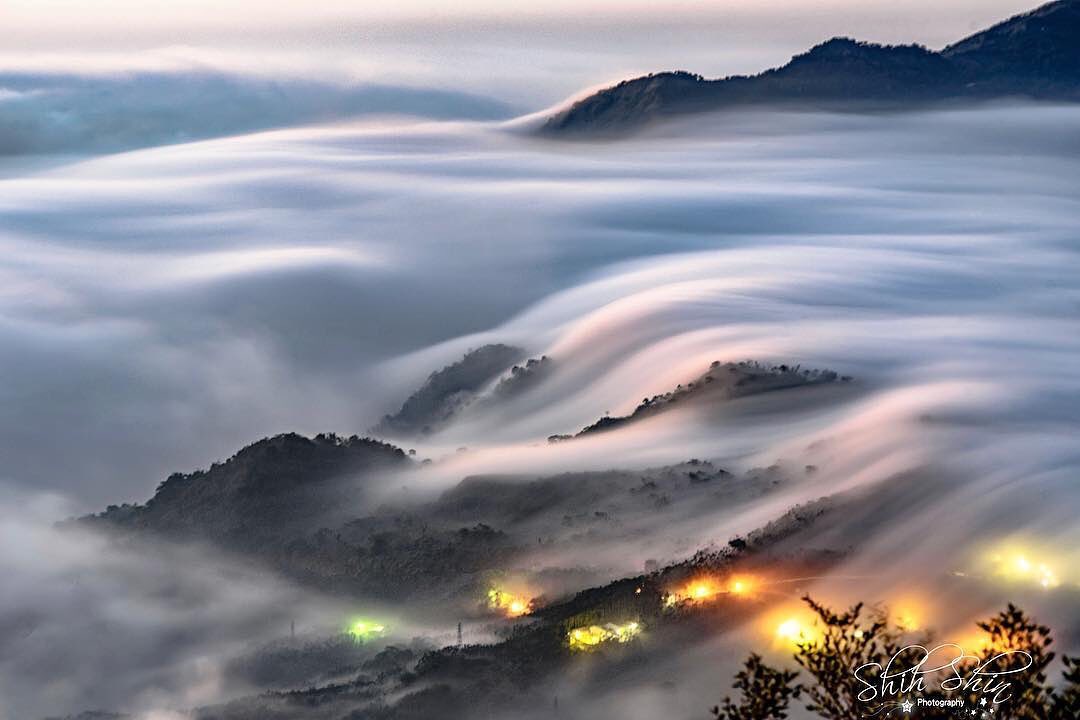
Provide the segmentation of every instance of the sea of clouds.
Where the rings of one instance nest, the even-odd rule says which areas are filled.
[[[701,542],[751,530],[799,502],[900,477],[919,477],[891,511],[852,519],[863,538],[847,572],[878,571],[886,557],[892,574],[874,589],[962,568],[980,544],[1020,535],[1066,551],[1077,546],[1075,479],[1080,425],[1080,259],[1075,219],[1080,211],[1080,109],[1048,106],[1020,106],[876,116],[764,112],[701,117],[626,141],[596,144],[535,139],[522,124],[457,120],[382,120],[292,129],[80,159],[6,158],[0,168],[0,472],[11,502],[71,513],[146,497],[169,472],[207,466],[259,437],[283,431],[362,433],[435,370],[485,342],[510,342],[558,360],[551,383],[487,413],[476,413],[417,448],[437,459],[466,444],[471,451],[422,471],[417,482],[438,490],[474,472],[547,472],[720,458],[749,468],[782,458],[819,464],[823,472],[743,516],[697,519]],[[828,368],[856,378],[855,390],[840,402],[786,406],[778,399],[736,421],[680,416],[587,442],[548,446],[546,436],[576,429],[699,375],[711,361],[747,359]],[[96,567],[92,554],[19,562],[44,541],[49,513],[38,512],[11,526],[0,564],[24,591],[0,593],[0,617],[19,619],[73,563]],[[87,611],[61,607],[18,623],[6,643],[1,678],[37,677],[16,658]],[[163,668],[215,653],[223,638],[188,634],[182,659],[162,657]],[[129,582],[130,603],[155,609],[154,583]],[[225,617],[264,581],[253,579],[219,601]],[[45,697],[33,710],[63,712],[78,686]],[[617,570],[631,571],[653,547],[634,550]],[[65,501],[42,505],[41,492]]]

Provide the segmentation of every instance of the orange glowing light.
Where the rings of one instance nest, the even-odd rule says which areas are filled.
[[[919,623],[910,614],[902,614],[897,616],[896,622],[897,627],[902,631],[910,632],[919,630]]]
[[[992,649],[992,643],[989,635],[982,631],[974,632],[970,631],[961,635],[959,639],[952,641],[962,649],[966,655],[978,658],[983,657]]]
[[[777,609],[764,615],[762,619],[762,631],[772,638],[774,643],[785,648],[796,649],[802,646],[817,644],[821,639],[821,632],[816,616],[807,609],[793,605]]]
[[[782,643],[797,647],[816,644],[820,637],[820,633],[815,625],[792,617],[781,622],[776,629],[776,636]]]
[[[892,605],[891,614],[893,622],[900,631],[911,632],[922,630],[925,616],[925,605],[922,601],[909,596],[904,598]]]
[[[532,611],[532,601],[526,598],[498,589],[493,589],[488,591],[488,605],[490,609],[497,611],[508,617],[517,617],[528,614]]]
[[[730,594],[741,597],[744,597],[753,593],[758,583],[754,578],[747,576],[739,576],[732,579],[728,586]]]
[[[716,584],[709,578],[694,580],[664,597],[664,607],[670,607],[683,602],[702,602],[710,600],[719,592]]]
[[[784,639],[791,640],[798,640],[803,633],[802,626],[796,619],[788,619],[780,624],[777,628],[777,636]]]
[[[664,606],[669,608],[684,602],[696,603],[709,602],[724,594],[740,597],[745,597],[754,592],[758,584],[757,580],[748,576],[738,576],[726,582],[710,577],[695,578],[683,586],[664,596]]]

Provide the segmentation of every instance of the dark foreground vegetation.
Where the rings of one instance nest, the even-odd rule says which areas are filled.
[[[825,720],[849,720],[860,717],[886,715],[890,709],[900,710],[903,696],[860,698],[867,686],[857,680],[852,670],[870,663],[877,664],[860,676],[872,685],[880,682],[883,668],[895,657],[899,658],[893,670],[909,668],[917,654],[900,650],[915,641],[930,649],[937,644],[929,639],[911,641],[902,630],[892,627],[882,613],[865,613],[861,603],[839,613],[807,597],[803,598],[817,616],[821,635],[797,643],[793,658],[803,672],[770,667],[756,653],[747,658],[733,685],[739,692],[737,699],[727,697],[710,711],[715,720],[784,720],[795,699],[802,699],[807,709]],[[1030,667],[1009,677],[1012,684],[1008,700],[995,705],[992,693],[982,693],[965,685],[951,692],[943,692],[928,681],[927,690],[916,694],[928,700],[958,699],[964,701],[964,709],[920,704],[913,715],[925,720],[941,720],[963,716],[1004,720],[1073,720],[1080,716],[1080,658],[1064,656],[1062,681],[1056,685],[1048,679],[1048,670],[1055,657],[1050,628],[1034,621],[1012,603],[997,615],[976,624],[987,638],[977,657],[963,666],[969,672],[976,665],[989,660],[988,672],[1018,671],[1030,662]],[[1010,650],[1027,654],[1005,656],[996,662],[991,659]]]

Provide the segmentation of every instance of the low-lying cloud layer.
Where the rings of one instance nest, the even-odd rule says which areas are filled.
[[[488,119],[508,117],[510,109],[498,101],[454,91],[385,85],[336,83],[301,77],[279,79],[201,69],[86,74],[0,71],[0,156],[59,153],[82,154],[109,152],[239,134],[270,128],[353,119],[361,116],[402,115],[436,118]]]
[[[65,510],[59,498],[2,491],[0,570],[8,579],[0,594],[0,719],[15,720],[87,709],[122,707],[131,712],[178,710],[218,700],[229,681],[225,662],[264,641],[289,636],[290,627],[299,626],[301,633],[331,629],[347,615],[348,606],[320,597],[242,563],[194,549],[159,545],[121,546],[78,528],[57,529],[51,526],[56,514]],[[231,692],[244,687],[233,680]]]
[[[504,342],[553,359],[554,369],[540,387],[464,414],[439,434],[414,442],[419,456],[443,460],[415,472],[411,492],[432,494],[474,473],[535,473],[659,465],[695,457],[720,459],[738,470],[784,461],[819,470],[739,514],[718,513],[641,533],[641,542],[552,553],[545,562],[600,566],[613,573],[633,571],[645,558],[748,532],[800,502],[901,477],[888,509],[873,508],[820,541],[860,545],[845,571],[881,577],[863,589],[884,595],[919,574],[928,587],[1003,536],[1032,538],[1047,546],[1076,547],[1074,476],[1080,401],[1076,312],[1080,291],[1075,232],[1078,110],[1050,106],[884,116],[767,114],[716,116],[618,145],[544,144],[502,127],[473,123],[364,124],[291,130],[156,149],[44,168],[7,161],[0,199],[0,454],[4,479],[25,491],[69,494],[80,508],[145,497],[167,472],[207,465],[259,436],[281,431],[361,433],[401,403],[433,371],[486,342]],[[548,445],[549,434],[575,432],[605,414],[624,415],[643,400],[700,375],[711,362],[750,359],[830,369],[857,378],[850,388],[827,397],[765,395],[735,407],[664,415],[614,433]],[[53,592],[30,568],[23,587]]]
[[[283,430],[360,432],[401,401],[427,374],[488,337],[561,356],[567,370],[552,404],[518,415],[529,437],[568,431],[670,386],[676,374],[661,356],[669,346],[687,372],[697,372],[680,345],[695,342],[701,359],[789,359],[863,376],[985,379],[1005,392],[1032,385],[1021,403],[1060,420],[1074,419],[1068,399],[1076,386],[1064,363],[1074,296],[1070,129],[1078,120],[1071,108],[1027,108],[878,118],[794,116],[718,119],[692,139],[660,138],[613,146],[542,145],[482,126],[367,127],[288,131],[96,159],[52,169],[20,170],[13,160],[3,181],[1,364],[8,379],[0,424],[8,480],[72,492],[92,505],[143,496],[169,471],[205,465],[258,436]],[[621,260],[690,251],[696,254],[614,267]],[[1015,368],[1043,362],[1018,378]]]

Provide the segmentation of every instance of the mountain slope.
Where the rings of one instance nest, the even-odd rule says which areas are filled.
[[[1037,97],[1042,96],[1056,97],[1071,92],[1071,99],[1077,98],[1080,75],[1080,0],[1065,0],[1045,5],[1029,13],[1015,17],[945,48],[941,55],[961,66],[972,76],[973,90],[979,92],[985,90],[992,93],[1014,92]]]
[[[502,344],[489,344],[470,351],[460,360],[430,375],[422,387],[408,398],[397,413],[385,416],[371,432],[397,437],[411,437],[427,435],[438,430],[474,400],[478,391],[525,356],[525,351],[519,348]]]
[[[296,718],[370,718],[380,720],[416,720],[434,718],[519,717],[529,708],[545,708],[551,701],[551,680],[559,673],[587,661],[600,671],[580,678],[589,693],[610,689],[611,680],[633,667],[662,669],[666,661],[739,624],[774,600],[769,596],[747,600],[721,595],[714,602],[673,607],[664,604],[664,590],[703,573],[725,576],[765,568],[797,577],[825,572],[844,557],[842,552],[800,548],[817,528],[835,521],[853,502],[840,498],[820,500],[791,510],[743,538],[733,538],[729,544],[702,549],[692,557],[644,575],[636,575],[582,590],[517,621],[509,621],[501,638],[492,643],[447,646],[418,654],[391,647],[382,652],[393,656],[386,669],[377,673],[375,663],[367,662],[351,680],[288,692],[270,692],[190,711],[190,716],[199,720],[288,720]],[[632,641],[596,648],[583,657],[567,646],[567,633],[570,628],[631,618],[648,629],[646,634]],[[297,665],[305,658],[297,652],[290,662]],[[567,717],[582,716],[569,711]]]
[[[551,435],[548,442],[560,442],[595,433],[609,431],[693,403],[716,403],[768,392],[839,382],[848,382],[852,379],[847,376],[841,377],[833,371],[803,369],[799,366],[778,365],[770,366],[750,361],[734,363],[714,361],[707,371],[685,386],[681,384],[669,392],[644,399],[628,416],[604,416],[574,435]]]
[[[340,594],[434,603],[451,612],[483,595],[486,572],[533,566],[532,552],[558,548],[568,571],[584,564],[602,543],[619,544],[628,532],[642,532],[660,516],[674,524],[712,513],[731,511],[800,479],[798,468],[762,467],[736,474],[701,460],[645,469],[566,473],[549,476],[469,476],[433,499],[371,502],[364,490],[377,475],[417,467],[400,449],[370,440],[321,435],[311,439],[291,434],[261,440],[207,471],[171,475],[146,504],[116,506],[73,522],[104,530],[117,539],[197,541],[275,569],[309,587]],[[587,547],[578,544],[587,535]]]
[[[660,73],[629,80],[585,98],[546,120],[541,132],[551,136],[625,131],[665,117],[750,105],[844,108],[880,107],[903,108],[937,102],[1012,97],[1068,101],[1080,101],[1080,0],[1060,0],[1006,21],[937,52],[915,45],[885,46],[837,37],[794,57],[788,64],[751,77],[735,76],[711,81],[687,72]]]
[[[303,536],[317,528],[348,517],[348,508],[357,493],[356,484],[377,473],[405,469],[412,464],[401,449],[375,440],[324,435],[308,438],[292,433],[264,439],[244,448],[223,463],[216,463],[207,470],[174,474],[161,483],[153,497],[144,505],[111,506],[103,513],[83,519],[93,524],[136,530],[148,530],[166,537],[207,541],[238,551],[265,551],[268,545],[279,545]]]

